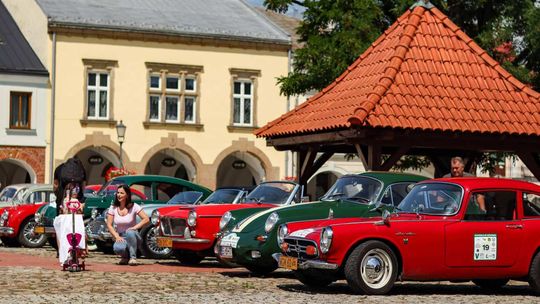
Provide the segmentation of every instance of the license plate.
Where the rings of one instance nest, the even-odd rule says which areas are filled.
[[[37,234],[44,234],[45,232],[45,228],[42,226],[35,226],[34,229],[34,233]]]
[[[159,247],[172,248],[172,239],[170,238],[161,237],[157,237],[156,240],[157,240],[157,244]]]
[[[291,270],[297,270],[298,268],[298,259],[293,257],[283,256],[281,256],[279,260],[279,267]]]
[[[220,246],[220,248],[219,253],[220,257],[225,258],[232,258],[233,256],[233,254],[232,247],[226,246]]]

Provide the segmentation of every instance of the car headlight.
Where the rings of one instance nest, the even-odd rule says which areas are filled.
[[[36,223],[37,224],[41,224],[42,218],[43,220],[43,216],[40,212],[36,212],[34,216],[34,220]]]
[[[224,229],[231,220],[233,218],[231,212],[227,211],[221,218],[219,225],[219,227],[220,231]]]
[[[6,221],[8,219],[9,215],[9,214],[8,210],[4,210],[1,216],[1,220],[4,221]]]
[[[332,241],[333,236],[333,232],[332,228],[328,227],[326,227],[321,231],[320,240],[320,248],[322,253],[326,253],[329,251]]]
[[[158,210],[154,210],[151,215],[150,221],[153,226],[158,226],[159,222],[159,220],[160,214]]]
[[[279,218],[278,214],[275,212],[274,212],[270,214],[265,223],[265,232],[268,233],[273,229],[277,222],[278,222]]]
[[[279,226],[277,235],[277,239],[278,245],[280,245],[284,242],[284,238],[287,236],[288,232],[288,228],[286,224],[283,224]]]
[[[188,214],[187,224],[192,227],[196,226],[196,222],[197,214],[195,211],[190,211],[189,216]]]
[[[93,208],[91,211],[91,217],[92,219],[96,219],[99,214],[99,210],[98,212],[97,208]]]

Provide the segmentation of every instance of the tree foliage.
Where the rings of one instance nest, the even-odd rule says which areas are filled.
[[[291,4],[300,5],[305,8],[303,19],[298,30],[300,40],[305,46],[294,54],[293,71],[288,75],[278,79],[282,94],[287,95],[302,94],[311,90],[321,90],[335,79],[362,53],[401,15],[418,0],[265,0],[264,4],[268,9],[284,13]],[[524,83],[532,84],[536,89],[540,89],[540,80],[538,76],[540,69],[540,8],[534,5],[535,0],[515,0],[511,1],[489,0],[432,0],[433,4],[447,15],[484,49],[504,66],[510,72]]]

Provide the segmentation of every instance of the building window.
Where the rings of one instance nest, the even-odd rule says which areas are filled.
[[[83,114],[84,120],[112,120],[113,107],[112,98],[112,91],[113,69],[118,63],[115,61],[103,60],[83,59],[83,63],[85,67],[85,81],[86,85],[85,98],[85,109]]]
[[[24,92],[11,92],[10,97],[10,128],[15,129],[30,129],[31,125],[30,123],[31,115],[31,98],[32,94]]]
[[[232,95],[231,118],[231,125],[241,127],[256,127],[256,95],[257,81],[260,76],[260,71],[256,70],[236,69],[230,69],[232,80]]]
[[[234,81],[233,106],[233,121],[234,125],[239,125],[252,126],[252,99],[252,85],[251,81],[247,80],[241,81]]]
[[[148,122],[195,124],[199,123],[198,114],[198,103],[200,86],[198,85],[199,79],[199,75],[202,71],[202,67],[198,66],[194,66],[152,63],[146,63],[149,72],[148,97],[149,102],[148,113]]]
[[[89,72],[87,77],[88,81],[87,86],[87,119],[108,119],[109,99],[109,77],[108,73],[103,73]]]

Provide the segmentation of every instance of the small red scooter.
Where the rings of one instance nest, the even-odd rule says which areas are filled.
[[[67,239],[70,245],[69,254],[68,258],[62,265],[62,271],[78,272],[85,269],[85,263],[83,257],[85,253],[85,250],[79,246],[82,238],[82,234],[76,233],[75,226],[75,215],[80,208],[81,204],[78,200],[71,200],[66,203],[66,206],[72,214],[72,233],[67,234]]]

